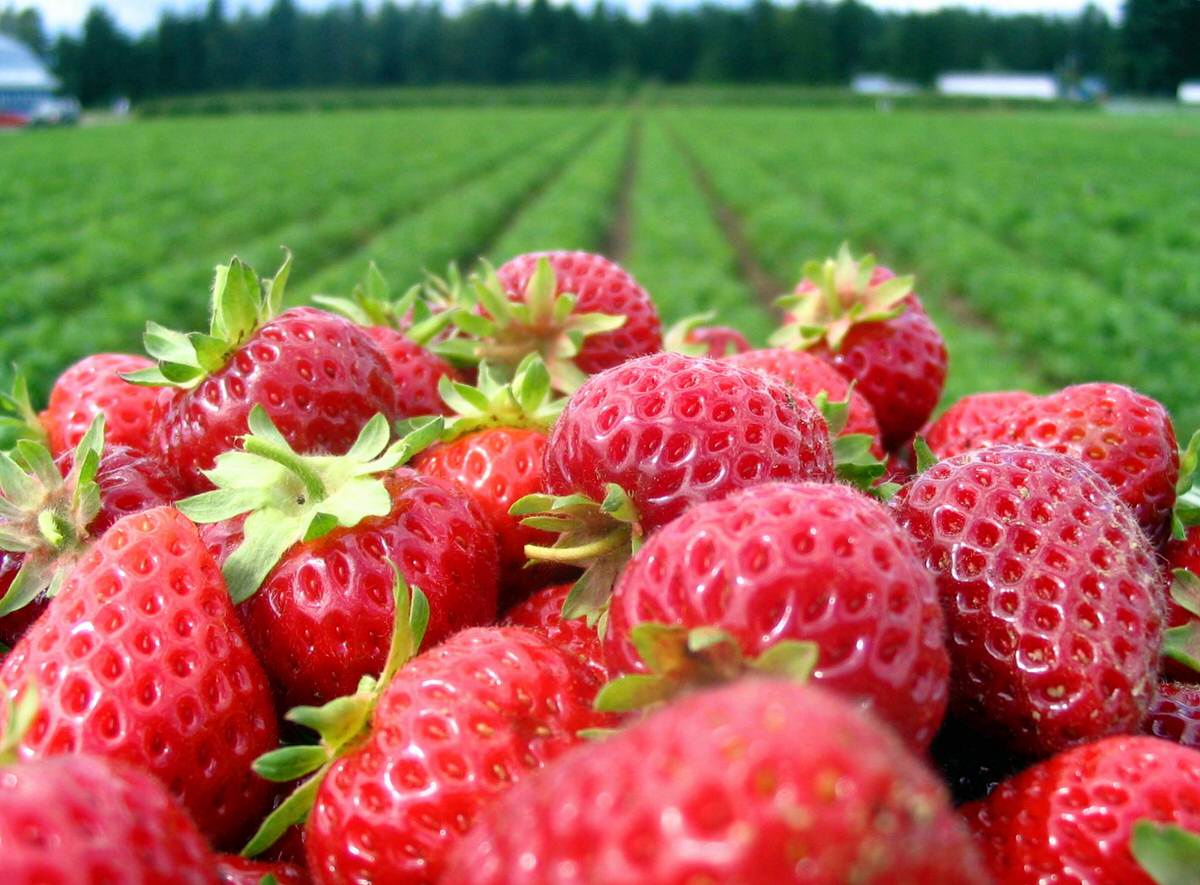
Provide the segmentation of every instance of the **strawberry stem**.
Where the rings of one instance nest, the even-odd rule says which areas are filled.
[[[631,525],[622,524],[596,541],[581,546],[571,547],[552,547],[528,544],[524,549],[526,558],[566,564],[575,564],[591,560],[630,544],[632,535]]]

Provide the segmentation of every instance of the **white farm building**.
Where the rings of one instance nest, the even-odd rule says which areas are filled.
[[[1177,97],[1180,103],[1187,104],[1195,104],[1200,105],[1200,80],[1194,80],[1181,82],[1177,92]]]
[[[47,107],[62,104],[54,101],[54,94],[59,86],[57,79],[53,77],[39,58],[23,44],[0,33],[0,126],[24,125],[41,119]]]
[[[1055,78],[1051,74],[1028,73],[952,72],[940,75],[936,82],[937,92],[944,95],[1004,99],[1053,100],[1059,97],[1059,89]]]

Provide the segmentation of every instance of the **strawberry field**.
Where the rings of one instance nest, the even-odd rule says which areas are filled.
[[[764,306],[792,280],[805,256],[824,254],[845,239],[917,274],[919,291],[951,342],[950,393],[1014,385],[1040,389],[1097,376],[1135,384],[1169,404],[1186,426],[1200,421],[1182,344],[1196,339],[1200,312],[1200,190],[1178,186],[1200,173],[1200,121],[1065,114],[939,114],[724,108],[716,109],[434,109],[169,120],[82,131],[49,132],[6,141],[0,154],[1,359],[26,364],[40,389],[53,372],[89,350],[133,348],[147,314],[189,325],[202,315],[210,267],[234,252],[265,268],[286,244],[297,256],[295,298],[348,288],[372,257],[395,284],[483,253],[495,260],[541,245],[614,250],[653,292],[669,318],[711,307],[761,340],[771,322]]]

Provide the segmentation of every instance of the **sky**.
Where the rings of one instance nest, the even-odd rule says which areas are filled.
[[[1035,12],[1055,14],[1072,14],[1083,8],[1086,0],[949,0],[865,0],[875,8],[895,10],[929,10],[947,6],[961,6],[987,9],[1002,13],[1018,13]],[[151,26],[157,21],[160,9],[167,8],[186,10],[201,8],[202,0],[108,0],[104,3],[127,30],[139,32]],[[16,6],[32,5],[39,8],[48,27],[53,30],[76,30],[95,0],[35,0],[31,3],[17,1]],[[655,0],[609,0],[626,8],[636,15],[644,12]],[[270,4],[270,0],[227,0],[226,8],[232,12],[242,5],[261,10]],[[1123,0],[1097,0],[1097,4],[1113,18],[1116,14]],[[329,5],[332,0],[298,0],[299,6],[319,8]],[[666,0],[666,5],[684,5],[689,0]],[[584,6],[591,6],[591,0],[575,0]]]

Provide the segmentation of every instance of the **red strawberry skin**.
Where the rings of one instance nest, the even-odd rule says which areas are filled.
[[[1200,577],[1200,526],[1187,527],[1184,539],[1169,541],[1164,551],[1169,569],[1185,569]],[[1168,625],[1173,627],[1183,625],[1193,618],[1192,614],[1168,597]]]
[[[290,308],[260,328],[252,339],[232,354],[226,365],[200,382],[195,388],[164,399],[162,417],[156,432],[156,452],[178,472],[183,489],[191,494],[212,488],[200,471],[212,467],[218,454],[235,447],[236,440],[247,432],[248,415],[254,405],[261,404],[284,437],[298,452],[342,454],[349,448],[364,424],[378,412],[394,419],[397,415],[395,384],[388,362],[363,329],[345,319],[312,307]]]
[[[834,481],[833,462],[826,424],[810,400],[760,373],[719,361],[662,353],[634,360],[592,377],[572,396],[552,431],[545,458],[545,480],[548,490],[561,495],[581,492],[596,500],[604,499],[607,483],[617,483],[630,495],[647,534],[678,516],[691,505],[724,496],[736,490],[769,481]]]
[[[569,582],[543,588],[507,611],[499,623],[503,626],[524,627],[542,635],[558,648],[580,660],[591,673],[598,687],[609,681],[609,672],[604,660],[599,636],[595,628],[587,626],[585,618],[564,619],[562,615],[563,606],[572,586]]]
[[[575,359],[576,365],[586,374],[593,374],[620,364],[628,359],[660,351],[662,347],[662,332],[660,318],[652,299],[627,271],[603,256],[581,251],[555,251],[523,254],[508,261],[496,271],[505,291],[514,299],[523,293],[541,258],[545,258],[556,274],[556,294],[571,292],[577,296],[576,313],[598,313],[626,316],[625,324],[613,331],[588,337]]]
[[[62,373],[52,387],[47,408],[39,415],[47,434],[51,452],[56,457],[73,451],[97,414],[104,414],[106,444],[126,447],[148,454],[158,411],[158,390],[125,382],[119,375],[150,368],[155,364],[145,356],[117,353],[102,353],[85,357]]]
[[[629,637],[631,629],[640,622],[651,621],[691,628],[715,625],[735,637],[747,657],[755,657],[782,640],[810,640],[820,648],[813,680],[870,708],[919,751],[927,749],[944,715],[948,698],[949,664],[936,585],[905,535],[883,506],[845,485],[808,483],[761,485],[713,502],[698,505],[651,537],[633,558],[614,589],[603,646],[606,663],[614,673],[646,672]]]
[[[578,748],[513,790],[491,807],[454,851],[443,885],[582,885],[586,883],[650,883],[674,885],[697,882],[930,883],[961,885],[987,882],[964,826],[950,808],[943,786],[886,727],[835,696],[816,687],[775,680],[745,679],[720,689],[689,695],[603,742]]]
[[[750,351],[728,358],[730,364],[764,372],[790,385],[811,399],[823,391],[831,402],[841,402],[850,397],[848,417],[841,435],[862,434],[870,436],[875,440],[873,448],[876,457],[882,457],[883,449],[880,439],[880,430],[871,405],[856,389],[852,391],[849,382],[827,363],[806,352],[780,348]]]
[[[39,711],[19,750],[22,759],[88,752],[131,763],[154,774],[185,805],[206,835],[219,845],[235,843],[268,808],[273,787],[251,772],[251,761],[277,744],[276,720],[266,677],[242,634],[217,565],[204,548],[195,526],[173,508],[160,507],[121,519],[85,554],[41,617],[4,660],[0,680],[14,698],[32,678],[39,692]]]
[[[916,293],[903,300],[904,311],[892,319],[856,325],[849,332],[836,353],[821,342],[808,351],[830,363],[848,380],[857,382],[856,388],[872,405],[887,448],[895,448],[908,440],[929,418],[942,394],[948,367],[948,356],[943,338],[924,310]],[[878,284],[896,276],[888,269],[879,265],[873,272],[871,284]],[[807,280],[796,287],[796,295],[812,294],[815,288]]]
[[[596,686],[584,666],[531,631],[513,627],[468,629],[418,656],[401,669],[383,695],[373,717],[372,733],[361,748],[337,762],[323,781],[307,825],[306,848],[310,873],[318,885],[358,882],[416,883],[437,881],[447,850],[465,833],[481,809],[579,741],[578,730],[608,724],[609,719],[590,710]]]
[[[686,343],[705,346],[708,350],[704,355],[714,359],[718,359],[735,354],[744,353],[751,350],[751,345],[744,335],[738,330],[725,326],[703,326],[692,330],[686,337]]]
[[[1163,614],[1161,580],[1153,549],[1110,486],[1075,458],[1025,447],[1002,446],[966,454],[936,464],[903,488],[892,501],[899,523],[911,534],[922,557],[936,576],[946,614],[952,667],[952,714],[1017,753],[1038,757],[1108,734],[1137,731],[1155,688]]]
[[[393,627],[393,561],[409,583],[419,587],[429,599],[431,614],[424,641],[431,646],[465,627],[494,622],[497,611],[498,556],[493,532],[477,508],[451,484],[401,467],[385,479],[394,507],[386,517],[370,517],[351,528],[339,528],[314,541],[299,543],[288,551],[257,592],[238,607],[248,639],[280,694],[280,707],[322,703],[353,692],[362,676],[379,672],[384,663]],[[220,563],[241,541],[241,518],[204,527],[204,541]]]
[[[396,392],[396,417],[412,417],[450,413],[438,392],[438,380],[443,376],[460,381],[460,376],[448,362],[410,339],[400,330],[382,326],[373,326],[362,329],[385,356],[390,367]]]
[[[927,427],[922,434],[931,451],[941,460],[985,446],[990,442],[995,425],[1010,415],[1016,408],[1038,399],[1035,395],[1022,391],[1002,391],[972,394],[965,396],[949,408],[942,416]]]
[[[70,883],[137,883],[141,885],[213,885],[214,858],[195,824],[152,777],[129,766],[94,756],[81,755],[23,762],[5,767],[0,778],[0,854],[5,882],[14,885],[54,885]]]
[[[454,483],[465,492],[485,516],[498,541],[501,579],[501,611],[523,598],[531,591],[560,575],[563,569],[541,565],[526,569],[525,544],[553,544],[554,535],[520,525],[520,517],[510,516],[509,509],[519,498],[543,491],[543,463],[547,440],[546,434],[536,430],[501,427],[472,432],[451,442],[439,444],[420,454],[412,464],[418,472]]]
[[[1122,736],[1108,738],[1064,752],[1000,785],[985,801],[963,808],[997,883],[1058,882],[1151,884],[1151,880],[1134,859],[1128,847],[1133,824],[1140,819],[1171,824],[1200,833],[1200,752],[1151,737]]]
[[[303,867],[288,863],[270,862],[249,859],[236,855],[220,855],[217,859],[217,882],[221,885],[261,885],[263,878],[268,875],[274,876],[277,885],[309,885],[310,879]]]
[[[1200,751],[1200,685],[1165,680],[1160,683],[1158,692],[1148,712],[1142,728],[1144,733],[1180,744]]]
[[[1162,404],[1120,384],[1088,383],[1066,388],[1058,393],[1035,399],[1016,409],[996,430],[993,439],[999,443],[1022,444],[1076,456],[1111,483],[1123,501],[1133,510],[1146,535],[1156,543],[1166,540],[1179,470],[1177,442],[1170,418]]]

